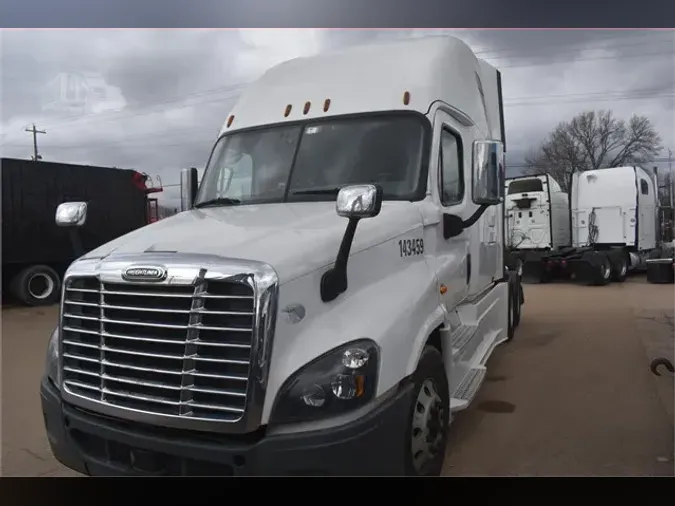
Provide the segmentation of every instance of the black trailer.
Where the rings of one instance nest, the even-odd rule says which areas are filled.
[[[55,215],[58,204],[69,201],[88,202],[88,215],[86,224],[80,231],[81,246],[88,251],[140,227],[148,223],[147,193],[154,191],[145,187],[146,176],[134,170],[5,158],[1,158],[0,163],[2,175],[2,286],[3,302],[10,299],[25,305],[44,305],[56,302],[60,295],[60,281],[67,267],[77,257],[67,229],[58,227],[55,222]]]

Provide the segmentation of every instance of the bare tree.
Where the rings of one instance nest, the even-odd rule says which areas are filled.
[[[559,123],[542,144],[525,158],[526,166],[524,172],[528,174],[547,173],[554,177],[566,192],[569,187],[572,173],[590,170],[636,164],[645,164],[654,159],[662,149],[660,137],[650,120],[644,116],[633,115],[628,122],[615,118],[612,112],[603,110],[582,112],[575,116],[571,121]]]

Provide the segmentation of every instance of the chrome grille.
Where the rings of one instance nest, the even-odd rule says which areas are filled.
[[[254,289],[244,282],[203,280],[192,286],[184,285],[179,286],[154,284],[108,283],[92,277],[70,277],[66,283],[62,311],[61,346],[63,383],[66,390],[75,395],[114,406],[159,414],[237,423],[243,416],[246,408],[255,313]]]

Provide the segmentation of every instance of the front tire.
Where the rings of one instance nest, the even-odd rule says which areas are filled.
[[[413,377],[414,387],[414,399],[410,410],[405,459],[406,475],[413,476],[440,476],[444,460],[448,434],[450,398],[444,364],[441,353],[434,347],[427,345],[424,349]]]
[[[515,334],[516,322],[516,312],[518,311],[519,301],[517,298],[516,284],[517,286],[517,275],[514,273],[509,273],[508,285],[507,332],[507,341],[511,341]]]
[[[41,306],[52,305],[58,301],[60,294],[61,281],[57,273],[51,268],[45,265],[33,265],[25,268],[18,273],[12,280],[10,284],[10,290],[13,296],[22,304],[28,306]]]
[[[516,278],[515,282],[514,291],[513,316],[513,325],[514,329],[518,327],[521,319],[521,311],[523,299],[522,288],[521,284],[520,279]]]

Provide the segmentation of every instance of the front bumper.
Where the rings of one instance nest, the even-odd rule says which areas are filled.
[[[41,384],[41,397],[45,425],[53,454],[64,465],[86,475],[97,476],[161,475],[168,476],[271,475],[354,475],[359,476],[404,475],[406,432],[413,392],[410,384],[367,415],[349,424],[329,429],[285,435],[258,436],[255,440],[239,437],[170,430],[103,417],[63,403],[60,394],[51,381],[44,377]]]

